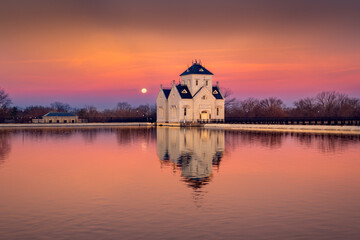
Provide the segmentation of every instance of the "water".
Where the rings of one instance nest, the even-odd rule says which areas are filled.
[[[0,130],[0,239],[181,239],[360,239],[360,136],[351,136],[242,132],[195,129],[161,128],[111,128],[107,129],[64,129]]]

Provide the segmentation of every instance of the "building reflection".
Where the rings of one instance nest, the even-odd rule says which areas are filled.
[[[201,188],[212,180],[213,174],[213,168],[218,169],[225,149],[225,141],[224,132],[198,128],[167,128],[157,127],[157,147],[158,155],[162,164],[163,165],[171,167],[175,171],[180,170],[182,180],[190,187],[196,190]]]

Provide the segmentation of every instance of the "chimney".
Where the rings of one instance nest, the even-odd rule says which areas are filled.
[[[160,89],[162,89],[162,84],[160,84]]]
[[[173,85],[175,85],[175,80],[173,80]]]
[[[220,82],[216,81],[216,86],[219,87],[219,83]]]

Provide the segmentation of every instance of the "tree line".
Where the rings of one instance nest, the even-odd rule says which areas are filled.
[[[357,118],[360,117],[360,99],[349,97],[348,95],[334,91],[322,92],[313,97],[308,97],[297,100],[293,103],[293,107],[287,107],[282,100],[276,97],[271,97],[263,99],[251,98],[240,100],[234,98],[230,98],[228,91],[225,91],[226,99],[225,109],[226,113],[226,117],[245,117],[249,118],[264,117],[304,117],[308,118],[327,117],[353,117]]]
[[[231,97],[231,92],[228,90],[223,92],[226,98],[225,107],[225,118],[230,117],[244,117],[248,118],[267,117],[306,117],[310,118],[321,117],[341,117],[360,118],[360,99],[349,97],[348,95],[334,91],[330,92],[322,92],[313,97],[302,98],[294,102],[292,107],[287,107],[282,100],[276,97],[271,97],[263,99],[252,98],[242,99],[242,100]],[[114,109],[110,109],[100,110],[93,106],[88,106],[81,108],[73,108],[68,104],[59,102],[55,102],[47,106],[30,106],[23,108],[12,106],[12,102],[8,94],[2,89],[0,89],[0,122],[16,122],[23,123],[30,122],[34,118],[40,118],[48,112],[71,112],[83,119],[87,119],[90,122],[129,121],[142,119],[145,121],[156,121],[156,106],[147,104],[145,105],[133,106],[126,102],[119,102]]]
[[[156,120],[156,106],[147,104],[145,105],[133,106],[126,102],[119,102],[114,109],[110,109],[100,110],[93,106],[87,106],[80,108],[73,108],[68,104],[60,102],[56,102],[52,103],[48,106],[33,105],[23,108],[12,106],[12,102],[7,93],[2,88],[0,91],[0,122],[7,122],[26,123],[30,122],[35,118],[40,118],[49,112],[71,112],[79,116],[79,118],[88,120],[90,122],[102,122],[134,120],[152,121]]]

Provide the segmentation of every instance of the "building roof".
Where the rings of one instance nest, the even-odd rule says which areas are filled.
[[[182,99],[192,99],[192,96],[187,86],[185,85],[180,85],[180,84],[176,86],[177,89]]]
[[[171,91],[171,89],[162,89],[166,98],[168,99],[169,95]]]
[[[180,76],[188,75],[193,74],[211,75],[213,75],[213,73],[212,73],[200,64],[201,63],[196,62],[194,63],[193,64],[193,65],[183,72]]]
[[[50,112],[46,114],[45,113],[44,117],[72,117],[76,116],[75,114],[67,112]]]
[[[213,86],[212,88],[212,92],[213,96],[217,99],[223,99],[223,98],[218,87],[217,86]]]

